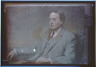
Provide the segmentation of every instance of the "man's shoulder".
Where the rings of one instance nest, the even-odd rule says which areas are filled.
[[[63,37],[67,39],[71,39],[75,38],[75,34],[74,33],[64,29],[63,33]]]

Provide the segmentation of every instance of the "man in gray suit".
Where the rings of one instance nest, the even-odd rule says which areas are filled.
[[[77,42],[77,41],[73,33],[66,31],[63,27],[64,22],[65,18],[64,14],[61,12],[53,11],[52,13],[51,11],[49,18],[50,18],[49,25],[50,23],[50,28],[44,29],[41,33],[40,37],[41,37],[32,48],[35,53],[35,55],[25,60],[24,61],[24,62],[31,61],[36,63],[37,64],[41,64],[43,63],[48,64],[46,63],[55,64],[74,64],[75,59],[76,61],[75,56],[75,46]],[[16,49],[14,50],[13,51],[9,53],[8,58],[9,58],[11,59],[14,55],[15,54],[17,53],[18,54],[16,50]]]

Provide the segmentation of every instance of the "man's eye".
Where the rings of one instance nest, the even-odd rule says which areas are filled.
[[[56,21],[56,18],[50,18],[52,19],[48,19],[51,21]]]

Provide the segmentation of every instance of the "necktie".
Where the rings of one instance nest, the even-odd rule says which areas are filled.
[[[48,40],[52,39],[54,35],[54,31],[52,31],[49,35]]]

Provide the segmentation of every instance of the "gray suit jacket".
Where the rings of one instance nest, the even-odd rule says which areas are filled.
[[[50,58],[52,61],[52,63],[59,64],[74,64],[75,58],[75,46],[77,42],[77,41],[73,33],[67,31],[63,29],[59,32],[60,33],[56,35],[58,36],[55,36],[52,40],[51,38],[48,42],[48,36],[51,31],[49,30],[51,29],[46,29],[41,33],[40,37],[41,35],[41,37],[36,43],[33,48],[37,49],[36,50],[35,56],[28,59],[26,60],[33,61],[34,61],[38,58],[44,56],[50,57]]]

